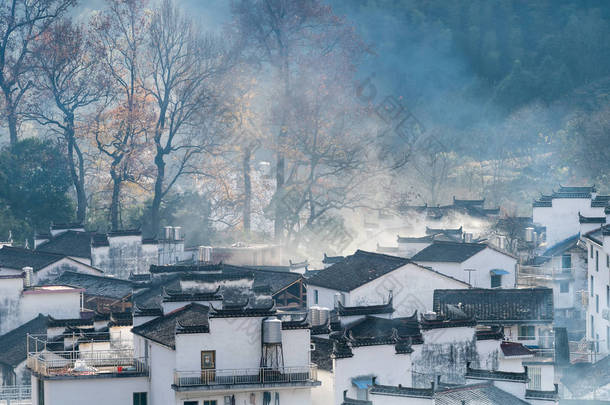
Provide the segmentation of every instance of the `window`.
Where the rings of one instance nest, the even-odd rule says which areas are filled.
[[[235,399],[234,395],[230,396],[224,396],[224,405],[234,405],[235,403]]]
[[[595,331],[594,322],[594,317],[592,314],[590,317],[590,335],[591,339],[593,339],[595,335],[594,329]]]
[[[203,403],[203,405],[217,405],[217,401],[215,400],[204,400]]]
[[[609,308],[610,308],[610,286],[607,285],[606,288],[606,307]]]
[[[567,281],[561,281],[560,284],[560,293],[568,293],[569,291],[569,282]]]
[[[590,279],[590,294],[592,298],[594,295],[594,276],[591,276]]]
[[[198,401],[185,401],[184,400],[183,405],[198,405]]]
[[[275,404],[273,405],[280,405],[280,396],[279,392],[276,392],[275,395]]]
[[[571,254],[565,254],[563,255],[562,256],[562,269],[571,269],[572,265],[571,258]]]
[[[529,325],[519,326],[519,333],[518,340],[534,340],[535,338],[535,327]]]
[[[596,271],[599,271],[599,252],[597,249],[595,253],[596,265],[595,263],[596,267]]]
[[[596,312],[599,313],[599,295],[597,295],[595,296],[596,300]]]
[[[594,252],[593,245],[590,245],[590,257],[593,258],[594,256]]]
[[[606,267],[610,268],[610,255],[608,254],[606,254]]]
[[[496,288],[501,287],[502,283],[501,278],[503,276],[499,275],[491,275],[491,288]]]
[[[600,351],[599,346],[599,334],[596,334],[596,338],[595,343],[596,352],[599,352]]]
[[[319,292],[318,290],[314,290],[314,303],[317,304],[319,303]]]
[[[527,368],[529,380],[528,385],[528,389],[533,390],[541,390],[541,368],[539,367],[531,367],[531,366]]]
[[[147,393],[145,392],[137,392],[133,393],[133,405],[147,405]]]

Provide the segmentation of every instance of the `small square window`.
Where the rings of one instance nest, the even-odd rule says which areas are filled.
[[[561,282],[560,283],[560,293],[568,293],[569,291],[569,282],[567,281],[563,281]]]
[[[183,405],[199,405],[198,402],[199,401],[185,401],[184,400]]]
[[[133,393],[133,405],[147,405],[147,393],[145,392],[136,392],[138,393]]]
[[[497,288],[501,287],[502,283],[502,276],[500,275],[491,275],[491,288]]]
[[[217,405],[217,401],[215,400],[204,400],[203,403],[203,405]]]

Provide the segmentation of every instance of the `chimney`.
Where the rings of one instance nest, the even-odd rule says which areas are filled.
[[[29,267],[23,267],[22,269],[25,274],[24,283],[24,287],[31,287],[33,283],[33,268],[28,266]]]

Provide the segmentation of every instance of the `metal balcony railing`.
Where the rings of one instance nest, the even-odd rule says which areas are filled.
[[[133,351],[128,349],[121,350],[109,350],[85,352],[74,351],[32,352],[28,353],[27,363],[26,364],[29,369],[40,375],[49,377],[54,376],[92,376],[105,374],[118,373],[140,375],[148,375],[148,366],[146,358],[133,356]]]
[[[0,387],[0,404],[22,404],[31,403],[31,385],[17,385],[15,386],[4,386]]]
[[[550,280],[557,279],[568,279],[572,277],[574,273],[575,268],[571,268],[553,267],[552,268],[541,266],[525,266],[521,265],[519,269],[518,275],[521,280],[533,279],[532,281],[536,279],[546,279]]]
[[[306,367],[286,367],[273,369],[269,368],[233,369],[216,369],[193,371],[174,371],[174,386],[178,387],[201,386],[226,385],[251,384],[282,383],[298,383],[313,382],[317,380],[317,367],[313,365]]]

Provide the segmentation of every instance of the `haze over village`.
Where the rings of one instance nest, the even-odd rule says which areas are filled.
[[[205,0],[0,0],[0,405],[504,405],[610,405],[610,3],[591,0]]]

